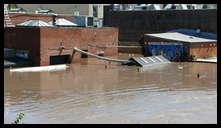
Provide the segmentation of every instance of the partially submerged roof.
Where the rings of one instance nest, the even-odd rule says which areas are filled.
[[[170,61],[166,59],[166,58],[161,55],[157,56],[143,57],[134,57],[130,59],[132,61],[137,65],[144,67],[146,67],[155,65],[162,64],[170,63]]]
[[[168,33],[163,33],[149,34],[145,34],[145,35],[153,37],[161,38],[162,39],[171,40],[183,42],[193,43],[208,42],[217,42],[217,40],[213,40],[209,39],[201,38],[193,36],[186,35],[181,33],[175,32],[166,32]]]
[[[56,19],[56,25],[61,26],[79,26],[77,24],[73,23],[72,22],[67,20],[63,18],[59,18],[61,19]],[[50,21],[49,24],[52,25],[52,21]]]
[[[43,26],[49,26],[47,27],[52,26],[47,23],[41,20],[29,20],[24,22],[16,25],[21,26],[40,26],[38,27]]]

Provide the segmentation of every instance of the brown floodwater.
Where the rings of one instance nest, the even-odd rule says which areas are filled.
[[[190,62],[178,63],[172,63],[159,66],[151,67],[139,73],[136,66],[125,66],[113,63],[109,64],[103,61],[92,58],[88,60],[86,59],[80,64],[76,64],[70,65],[70,68],[64,71],[46,72],[18,73],[10,73],[8,68],[4,70],[4,123],[10,123],[15,120],[17,114],[22,111],[25,115],[21,122],[27,124],[36,123],[123,123],[210,123],[217,123],[217,64],[207,63],[194,63]],[[117,58],[130,58],[122,55]],[[197,73],[201,75],[197,79]],[[105,64],[108,65],[105,69]],[[183,68],[179,68],[181,65]]]

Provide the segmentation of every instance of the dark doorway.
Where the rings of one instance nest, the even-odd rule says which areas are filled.
[[[81,56],[81,58],[88,58],[88,55],[82,53]],[[82,51],[88,52],[88,50],[84,50]]]
[[[70,55],[60,55],[56,56],[50,56],[50,65],[62,64],[66,64],[70,62],[69,61]]]

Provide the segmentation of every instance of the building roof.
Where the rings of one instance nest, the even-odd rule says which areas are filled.
[[[161,8],[159,4],[149,4],[147,5],[148,9],[153,10],[161,10]]]
[[[170,61],[166,59],[166,58],[161,55],[157,56],[143,57],[134,57],[129,60],[131,60],[137,64],[138,65],[144,67],[152,66],[160,64],[163,64],[170,63]]]
[[[173,9],[177,9],[185,10],[188,9],[187,6],[187,4],[167,4],[164,8],[164,10],[171,9],[172,9],[174,8],[172,7],[176,7]]]
[[[52,26],[47,23],[43,21],[39,20],[29,20],[24,22],[16,25],[21,26],[40,26],[38,27],[43,26]]]
[[[207,42],[215,42],[218,40],[213,40],[209,39],[201,38],[193,36],[186,35],[181,33],[175,32],[168,32],[166,33],[149,34],[144,34],[148,36],[160,38],[170,40],[185,42],[192,43]]]
[[[196,37],[208,39],[217,40],[217,34],[210,33],[206,32],[197,32],[197,30],[191,29],[174,29],[176,30],[171,30],[167,32],[176,32],[191,36],[195,36]]]
[[[67,20],[63,18],[59,18],[61,19],[56,19],[56,25],[63,26],[79,26],[77,24],[73,23],[72,22]],[[52,25],[52,21],[50,21],[49,24]]]

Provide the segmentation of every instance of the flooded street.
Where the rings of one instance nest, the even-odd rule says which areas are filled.
[[[4,70],[4,123],[10,123],[15,120],[17,114],[21,112],[25,114],[24,119],[21,121],[26,124],[35,123],[123,123],[217,123],[217,64],[207,63],[192,63],[190,62],[166,64],[162,66],[148,69],[143,72],[138,72],[136,66],[124,66],[117,64],[110,64],[105,68],[106,62],[95,59],[89,59],[89,61],[85,60],[82,64],[73,64],[67,71],[45,72],[19,73],[10,73],[8,68]],[[183,67],[182,69],[177,68],[179,65]],[[197,79],[197,73],[201,75]]]

